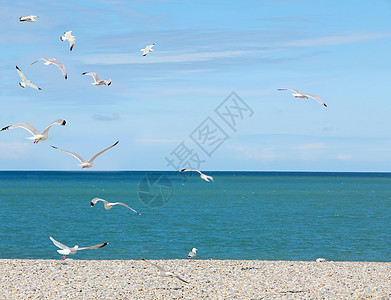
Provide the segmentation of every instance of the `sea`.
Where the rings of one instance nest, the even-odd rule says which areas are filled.
[[[197,259],[274,260],[312,261],[320,257],[330,261],[368,261],[391,262],[391,173],[275,172],[204,172],[214,177],[214,182],[205,182],[196,172],[140,171],[93,172],[89,171],[1,171],[0,176],[0,259],[61,259],[56,247],[49,238],[51,236],[65,245],[84,247],[109,242],[105,248],[79,251],[68,258],[75,259],[123,260],[132,259],[186,259],[188,253],[193,247],[198,249]],[[108,210],[104,209],[102,201],[91,207],[90,202],[95,196],[111,202],[123,202],[142,214],[138,215],[125,207],[117,205]]]

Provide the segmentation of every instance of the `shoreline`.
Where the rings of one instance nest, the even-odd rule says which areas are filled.
[[[364,298],[391,299],[391,262],[352,262],[330,261],[323,262],[305,261],[222,260],[149,260],[189,282],[185,283],[175,278],[161,277],[157,275],[158,269],[151,264],[138,260],[79,260],[69,258],[65,260],[27,259],[0,259],[0,299],[36,299],[40,298],[63,299],[211,299],[320,299],[360,299]]]

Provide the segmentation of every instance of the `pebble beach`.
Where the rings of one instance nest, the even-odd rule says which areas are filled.
[[[231,260],[153,260],[150,261],[178,275],[189,283],[185,283],[175,278],[161,277],[157,275],[157,268],[140,260],[82,260],[68,259],[62,260],[0,259],[0,299],[175,299],[370,299],[391,299],[391,262],[347,262],[285,261]]]

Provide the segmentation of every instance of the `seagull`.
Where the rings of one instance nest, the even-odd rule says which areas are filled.
[[[206,181],[209,182],[210,180],[214,182],[213,178],[214,177],[210,176],[204,174],[200,171],[196,169],[192,168],[185,168],[181,170],[180,171],[180,172],[195,171],[199,173],[201,178]]]
[[[156,44],[152,44],[145,47],[146,48],[139,50],[142,51],[143,51],[143,56],[145,56],[150,52],[151,52],[155,51],[151,48]]]
[[[38,16],[30,15],[29,16],[23,17],[21,16],[19,19],[20,22],[25,22],[23,21],[32,22],[37,22],[39,21],[34,18],[39,18]]]
[[[65,31],[63,36],[60,36],[60,40],[63,41],[68,40],[70,44],[70,51],[72,51],[73,47],[74,46],[76,37],[71,35],[72,31],[67,31],[66,33]]]
[[[97,73],[91,72],[85,72],[81,74],[84,75],[91,75],[93,77],[94,81],[95,82],[91,84],[93,85],[111,85],[111,79],[107,79],[101,80],[100,79]]]
[[[160,266],[154,263],[148,261],[142,258],[140,259],[158,268],[159,270],[158,275],[164,277],[174,277],[186,283],[190,283],[187,281],[186,281],[179,276],[173,273],[166,270]]]
[[[190,258],[195,258],[196,256],[196,251],[198,251],[198,249],[194,248],[193,248],[191,252],[190,251],[187,257]]]
[[[37,60],[32,63],[33,64],[39,61],[39,60],[43,60],[46,62],[43,64],[48,65],[49,65],[53,64],[57,66],[62,72],[66,80],[67,78],[67,76],[65,68],[63,64],[59,62],[54,58],[50,58],[44,57]]]
[[[82,166],[82,168],[91,168],[93,165],[93,161],[100,155],[111,148],[115,146],[120,142],[118,141],[109,147],[101,151],[96,154],[88,161],[84,160],[82,157],[75,153],[70,151],[61,149],[54,146],[50,146],[53,147],[55,149],[65,152],[73,156],[78,159],[81,163],[79,166]]]
[[[34,84],[29,80],[26,77],[20,69],[16,66],[17,71],[19,75],[22,80],[22,82],[19,82],[19,85],[23,88],[27,87],[26,86],[26,85],[36,89],[39,90],[41,90],[41,88],[40,88]]]
[[[107,245],[109,243],[107,242],[93,246],[85,247],[80,247],[77,245],[71,248],[57,241],[51,236],[50,235],[50,239],[57,247],[61,249],[56,251],[64,256],[61,257],[64,259],[66,258],[66,255],[72,255],[76,253],[76,252],[80,250],[93,249],[98,249],[103,247]]]
[[[296,98],[304,98],[309,99],[307,98],[312,98],[319,102],[320,103],[324,106],[327,107],[327,106],[321,99],[316,96],[308,94],[305,94],[295,89],[279,88],[277,89],[280,90],[289,90],[295,93],[291,94]]]
[[[34,143],[38,143],[39,141],[43,141],[47,139],[48,139],[48,132],[52,125],[56,125],[55,124],[64,126],[65,124],[66,126],[66,121],[63,119],[58,119],[53,122],[48,126],[46,127],[44,131],[40,133],[39,131],[30,124],[28,123],[20,123],[12,125],[7,126],[1,129],[0,131],[17,128],[20,127],[28,131],[33,135],[32,137],[28,137],[27,139],[34,140]]]
[[[90,203],[91,207],[93,207],[98,201],[102,201],[104,204],[104,208],[107,210],[111,209],[114,205],[121,205],[125,207],[126,207],[134,212],[139,215],[141,215],[141,214],[127,205],[123,203],[120,202],[110,203],[107,201],[103,199],[99,198],[93,198]]]

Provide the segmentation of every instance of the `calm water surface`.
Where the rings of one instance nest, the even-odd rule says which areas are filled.
[[[204,182],[197,174],[184,176],[174,172],[0,172],[0,258],[38,258],[51,259],[60,258],[56,248],[49,239],[49,235],[69,246],[87,246],[109,241],[109,245],[102,249],[81,251],[71,257],[75,259],[168,259],[185,258],[193,246],[199,249],[197,258],[205,259],[314,260],[318,257],[324,257],[328,260],[360,261],[391,261],[391,174],[381,173],[314,173],[264,172],[204,172],[214,177],[215,183]],[[116,206],[106,212],[101,202],[91,209],[90,200],[95,197],[104,198],[111,202],[121,201],[140,212],[140,217],[124,207]]]

